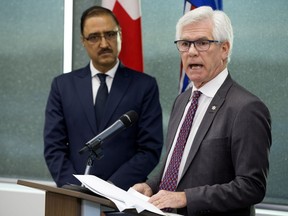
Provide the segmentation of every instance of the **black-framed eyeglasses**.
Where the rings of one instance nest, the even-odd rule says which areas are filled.
[[[115,40],[119,31],[106,31],[108,32],[100,33],[93,33],[89,35],[87,36],[89,37],[85,37],[83,38],[91,43],[99,43],[97,42],[101,41],[102,37],[104,37],[106,41],[111,41]]]
[[[210,44],[213,43],[221,43],[221,41],[213,40],[204,40],[200,39],[202,40],[191,41],[187,40],[177,40],[173,42],[176,44],[177,48],[180,52],[187,52],[192,44],[193,44],[196,50],[200,52],[202,51],[206,51],[210,48]]]

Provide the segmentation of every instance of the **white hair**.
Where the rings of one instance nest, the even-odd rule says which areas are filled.
[[[215,10],[208,6],[203,6],[192,10],[184,14],[178,21],[176,27],[176,40],[177,40],[181,39],[181,35],[183,27],[189,24],[196,23],[194,22],[199,22],[209,19],[212,23],[213,27],[212,34],[214,38],[212,39],[216,40],[224,42],[224,41],[228,41],[230,45],[230,47],[228,55],[228,62],[230,61],[230,57],[232,53],[233,43],[233,30],[230,19],[229,18],[223,11]]]

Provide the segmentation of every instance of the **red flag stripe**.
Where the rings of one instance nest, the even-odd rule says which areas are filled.
[[[115,7],[108,9],[111,9],[117,18],[120,24],[122,31],[122,46],[121,51],[119,55],[119,59],[128,67],[138,71],[143,72],[144,68],[143,67],[143,60],[142,41],[141,18],[141,14],[137,19],[137,14],[133,13],[134,17],[130,17],[129,11],[133,10],[133,8],[125,8],[125,4],[127,0],[115,0],[115,4],[111,4],[111,2],[107,3],[103,0],[102,5],[111,5]],[[138,8],[134,8],[134,12],[136,10],[140,12],[140,3],[134,5],[134,7],[138,6]],[[105,0],[110,1],[112,0]]]

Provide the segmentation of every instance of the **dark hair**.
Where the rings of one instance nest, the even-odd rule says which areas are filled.
[[[112,17],[120,31],[120,25],[116,17],[111,10],[108,9],[100,6],[92,6],[83,12],[81,18],[81,22],[80,26],[82,36],[83,35],[84,23],[86,19],[95,16],[108,15]]]

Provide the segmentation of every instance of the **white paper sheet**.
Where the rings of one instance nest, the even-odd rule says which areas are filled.
[[[132,189],[128,192],[93,175],[74,175],[79,181],[89,189],[95,193],[102,196],[107,198],[114,202],[120,212],[126,209],[133,209],[135,208],[138,213],[139,213],[145,210],[161,215],[167,215],[162,211],[155,206],[148,202],[147,203],[147,199],[148,198],[143,195]]]

